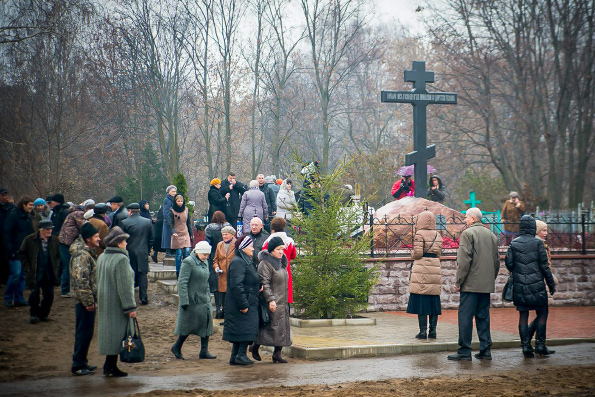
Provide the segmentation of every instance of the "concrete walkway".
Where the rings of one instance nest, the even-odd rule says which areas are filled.
[[[457,310],[444,310],[439,319],[437,330],[437,339],[418,340],[413,337],[419,332],[417,316],[401,312],[368,313],[364,316],[376,319],[376,326],[346,326],[311,328],[300,328],[292,327],[293,344],[292,348],[286,348],[286,352],[292,356],[308,359],[342,359],[356,357],[368,357],[443,351],[456,351],[458,347]],[[555,307],[550,309],[548,321],[548,346],[588,342],[595,342],[595,307]],[[494,349],[518,347],[520,343],[518,333],[518,312],[513,308],[491,308],[491,333]],[[474,330],[474,348],[477,349],[477,336]]]

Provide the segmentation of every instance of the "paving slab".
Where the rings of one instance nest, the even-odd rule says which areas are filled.
[[[419,332],[417,316],[401,312],[384,312],[366,313],[365,317],[376,320],[376,325],[364,326],[341,326],[306,328],[292,327],[293,346],[284,348],[285,353],[291,356],[307,359],[318,360],[384,356],[445,351],[456,351],[458,347],[457,310],[443,310],[438,322],[436,339],[418,340],[413,337]],[[548,346],[589,342],[595,342],[595,307],[556,307],[550,309],[548,321]],[[491,335],[493,343],[492,349],[520,347],[518,331],[518,312],[513,308],[491,308]],[[474,329],[472,348],[478,350],[478,337]]]
[[[175,267],[168,266],[164,266],[161,262],[155,263],[150,264],[148,275],[149,281],[154,282],[161,280],[175,280],[176,276]]]

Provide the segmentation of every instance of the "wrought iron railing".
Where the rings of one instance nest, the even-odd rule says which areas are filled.
[[[568,217],[554,216],[540,218],[548,224],[548,235],[546,241],[551,251],[555,253],[595,254],[595,221],[587,214],[582,214],[579,218],[570,219]],[[372,235],[369,257],[398,256],[409,256],[413,249],[413,242],[416,230],[415,225],[415,219],[411,217],[402,217],[377,219],[370,215],[364,230]],[[442,236],[443,240],[442,251],[443,255],[455,254],[459,246],[460,235],[468,227],[464,222],[464,218],[453,216],[449,218],[438,216],[436,229]],[[518,223],[507,223],[499,222],[489,216],[482,221],[498,238],[500,252],[506,252],[510,243],[515,235],[505,230],[518,230]]]

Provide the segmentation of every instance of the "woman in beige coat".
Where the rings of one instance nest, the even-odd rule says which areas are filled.
[[[221,229],[222,241],[218,243],[213,260],[213,267],[218,276],[218,291],[214,292],[215,297],[216,313],[215,319],[220,319],[224,318],[225,297],[227,290],[227,281],[229,265],[231,261],[235,256],[235,229],[231,226],[226,226]]]
[[[409,291],[410,295],[407,309],[407,313],[417,314],[420,331],[415,337],[419,339],[436,338],[436,329],[438,316],[441,312],[440,298],[441,288],[441,266],[440,259],[442,244],[442,237],[436,230],[436,220],[433,212],[425,211],[418,214],[416,231],[412,256],[414,260],[411,271]],[[426,334],[429,315],[429,333]]]

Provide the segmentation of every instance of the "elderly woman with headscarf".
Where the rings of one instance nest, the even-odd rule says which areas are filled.
[[[166,195],[163,202],[161,209],[163,216],[164,220],[166,219],[174,203],[174,198],[177,194],[177,186],[171,185],[166,188]],[[162,222],[162,226],[161,243],[160,248],[168,253],[171,248],[171,236],[173,231],[166,222]]]
[[[220,211],[226,214],[226,209],[230,195],[229,191],[223,197],[221,194],[221,181],[218,177],[211,180],[208,195],[209,208],[208,213],[208,218],[209,224],[212,220],[213,215],[216,211]]]
[[[243,218],[243,234],[250,233],[250,222],[253,217],[259,217],[263,222],[267,219],[268,213],[268,208],[265,195],[259,188],[259,184],[257,180],[252,180],[249,184],[249,189],[242,197],[239,213],[239,217]]]
[[[215,292],[216,316],[217,319],[224,318],[225,296],[227,289],[227,278],[229,265],[231,261],[235,256],[235,240],[236,230],[231,226],[225,226],[221,231],[222,237],[222,241],[218,242],[212,266],[218,276],[218,287],[217,292]]]
[[[212,246],[209,260],[212,265],[218,243],[222,241],[223,239],[221,231],[225,226],[232,226],[226,220],[225,214],[220,211],[216,211],[213,215],[212,222],[207,225],[205,229],[205,240]],[[210,272],[209,285],[210,283],[210,292],[214,294],[217,299],[218,283],[219,276],[211,265],[209,268]]]
[[[230,365],[248,365],[254,363],[246,355],[248,345],[257,340],[258,332],[258,312],[260,279],[252,260],[254,248],[250,237],[245,235],[236,240],[236,253],[230,264],[228,272],[228,286],[225,303],[225,316],[223,340],[233,343],[230,360]]]
[[[201,338],[201,349],[199,355],[199,359],[212,359],[217,358],[208,352],[209,337],[213,334],[213,323],[212,310],[209,286],[209,269],[208,259],[212,247],[205,241],[201,241],[194,247],[194,253],[185,259],[182,263],[178,284],[179,306],[175,332],[178,338],[171,349],[176,358],[184,360],[181,350],[183,344],[191,333]]]
[[[270,314],[271,319],[269,324],[260,329],[257,341],[252,350],[252,355],[258,361],[262,361],[258,351],[260,345],[270,346],[274,346],[274,352],[272,358],[273,363],[288,363],[281,355],[282,346],[291,346],[288,295],[288,285],[289,275],[287,269],[288,260],[284,253],[285,246],[282,237],[275,236],[268,241],[266,250],[261,251],[259,255],[260,264],[258,266],[258,272],[262,287],[262,298],[265,302]]]
[[[104,376],[122,377],[128,375],[117,367],[117,361],[122,341],[131,318],[135,318],[137,306],[135,301],[134,282],[134,273],[130,265],[128,253],[126,249],[128,235],[119,227],[115,226],[106,236],[104,240],[107,247],[103,254],[97,260],[97,277],[98,283],[97,294],[98,336],[98,350],[100,355],[107,355],[103,369]]]
[[[170,248],[175,250],[175,264],[177,277],[179,277],[180,268],[182,260],[189,256],[192,243],[192,226],[189,211],[185,204],[185,200],[183,195],[179,194],[175,196],[174,203],[169,213],[165,214],[168,227],[172,232]]]

